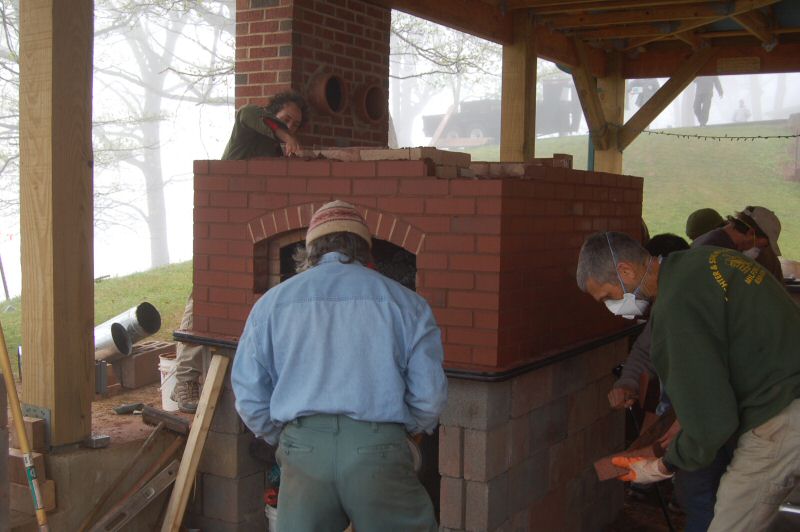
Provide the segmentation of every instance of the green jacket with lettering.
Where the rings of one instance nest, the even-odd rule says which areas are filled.
[[[238,160],[256,157],[279,157],[283,155],[281,144],[270,127],[263,122],[266,118],[277,120],[273,115],[267,113],[264,107],[250,104],[242,107],[236,112],[235,121],[229,141],[222,156],[222,160]]]
[[[762,424],[776,415],[800,395],[800,309],[776,278],[759,265],[736,251],[719,247],[701,246],[690,250],[672,253],[662,264],[658,281],[658,294],[652,312],[652,359],[673,404],[682,429],[669,448],[665,461],[682,469],[694,470],[710,464],[716,453],[728,440]]]

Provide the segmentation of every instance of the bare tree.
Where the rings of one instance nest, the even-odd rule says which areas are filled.
[[[10,216],[19,210],[19,190],[18,186],[19,164],[19,37],[18,4],[16,0],[0,0],[0,55],[0,216]]]

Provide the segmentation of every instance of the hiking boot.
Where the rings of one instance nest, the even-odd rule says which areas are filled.
[[[188,381],[184,382],[177,382],[170,396],[171,400],[176,401],[181,412],[190,413],[195,413],[196,411],[199,400],[199,383],[196,381]]]

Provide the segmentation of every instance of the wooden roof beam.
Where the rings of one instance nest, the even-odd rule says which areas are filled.
[[[697,3],[703,0],[507,0],[507,6],[508,10],[525,9],[533,9],[536,15],[554,14],[595,10],[601,11],[606,10],[619,10],[657,6],[662,6]]]
[[[749,12],[740,14],[732,17],[737,23],[750,33],[762,41],[762,45],[767,51],[771,51],[777,44],[777,38],[774,32],[770,28],[768,18],[758,11],[751,11]]]
[[[543,26],[537,24],[534,29],[534,34],[536,42],[536,48],[538,57],[572,68],[579,64],[572,39],[559,32],[553,31]],[[601,50],[594,48],[586,49],[587,57],[587,67],[590,74],[596,77],[601,77],[605,75],[606,67],[606,54]]]
[[[367,0],[371,3],[390,9],[396,9],[421,18],[500,44],[506,45],[513,43],[513,29],[511,17],[507,14],[502,13],[500,9],[480,0],[438,0],[434,2],[427,0]]]
[[[601,40],[618,39],[639,37],[645,39],[659,40],[666,36],[674,36],[679,33],[687,32],[711,23],[718,19],[713,18],[704,18],[672,23],[668,22],[649,24],[636,24],[591,30],[573,32],[573,34],[585,40]]]
[[[585,43],[578,38],[574,38],[573,42],[578,63],[572,70],[572,76],[595,149],[600,150],[608,149],[610,142],[610,132],[598,94],[596,78],[591,75],[588,66],[588,54]]]
[[[618,132],[617,143],[618,149],[623,150],[672,102],[676,96],[684,90],[716,52],[711,48],[704,48],[694,53],[688,60],[684,62],[671,78],[638,110]]]
[[[649,43],[667,38],[674,38],[677,33],[693,30],[720,20],[732,17],[774,4],[781,0],[736,0],[733,4],[730,12],[723,16],[712,19],[705,19],[711,22],[700,23],[699,21],[683,21],[676,30],[670,33],[657,37],[646,37],[634,40],[628,43],[626,50],[636,49]]]
[[[730,5],[726,2],[713,2],[703,5],[688,5],[646,8],[640,8],[632,10],[569,14],[538,17],[540,22],[557,29],[586,28],[590,27],[625,24],[647,23],[727,16]]]
[[[688,32],[679,33],[675,34],[675,38],[684,42],[690,46],[694,50],[700,49],[704,45],[708,43],[696,33],[692,31],[686,31]]]

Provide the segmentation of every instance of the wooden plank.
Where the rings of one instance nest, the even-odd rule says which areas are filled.
[[[677,95],[681,93],[696,76],[698,72],[711,58],[715,51],[711,48],[705,48],[696,52],[678,68],[670,79],[632,116],[619,132],[617,141],[620,150],[624,150],[674,99]]]
[[[578,60],[572,39],[567,37],[560,32],[554,31],[538,23],[534,18],[535,24],[534,36],[536,43],[537,57],[572,68],[578,65]],[[606,57],[603,51],[593,48],[587,49],[588,57],[588,69],[593,76],[598,77],[605,75]]]
[[[643,40],[651,39],[651,41],[659,40],[665,36],[673,36],[679,33],[683,33],[716,22],[718,18],[706,17],[707,18],[694,19],[687,21],[681,21],[676,24],[665,23],[643,24],[637,24],[600,28],[602,29],[580,30],[573,33],[584,40],[602,40],[639,38]]]
[[[684,21],[677,25],[672,31],[657,37],[647,37],[639,39],[635,39],[628,43],[626,50],[632,50],[649,43],[669,37],[673,37],[675,34],[693,30],[712,23],[777,3],[782,0],[736,0],[732,5],[728,13],[702,21]]]
[[[434,2],[427,0],[368,0],[372,3],[390,9],[394,9],[474,35],[499,44],[511,44],[513,40],[513,32],[511,18],[508,14],[503,13],[498,7],[479,0],[438,0]]]
[[[503,52],[500,160],[507,162],[524,162],[534,158],[535,144],[536,85],[537,73],[537,57],[531,17],[526,13],[517,13],[514,17],[514,29],[515,41],[513,45],[504,45]]]
[[[23,513],[31,516],[35,515],[30,489],[27,483],[20,483],[8,482],[9,494],[9,506],[11,510]],[[56,490],[55,481],[42,479],[40,483],[40,491],[43,508],[46,512],[50,512],[56,509]]]
[[[621,128],[624,121],[625,91],[625,80],[622,76],[622,56],[618,53],[610,54],[607,76],[597,79],[598,95],[603,115],[610,130],[607,150],[595,150],[594,161],[594,170],[598,171],[618,174],[622,174],[623,156],[622,152],[617,145],[617,131]]]
[[[752,11],[733,16],[732,18],[746,30],[760,40],[761,40],[768,51],[777,46],[777,39],[775,33],[771,30],[769,22],[763,14],[757,11]]]
[[[230,359],[222,355],[213,355],[203,386],[197,409],[187,441],[161,530],[163,532],[179,532],[181,524],[208,432],[217,404]]]
[[[94,395],[93,296],[93,227],[91,109],[93,28],[93,0],[27,0],[20,3],[20,192],[22,254],[22,333],[26,343],[22,394],[27,404],[50,410],[50,445],[57,446],[82,441],[91,434],[91,401]]]
[[[588,11],[625,10],[661,6],[668,6],[680,4],[696,4],[701,0],[507,0],[508,10],[530,9],[537,15],[571,13]]]
[[[648,23],[664,21],[671,21],[719,16],[726,13],[729,5],[725,2],[710,2],[705,4],[654,6],[656,7],[644,8],[639,7],[631,10],[619,10],[579,13],[560,15],[542,16],[539,20],[548,25],[558,29],[581,28],[622,24]]]
[[[572,75],[573,79],[595,149],[600,150],[608,149],[609,143],[609,132],[598,95],[596,80],[589,72],[587,66],[587,55],[586,46],[579,38],[574,38],[574,43],[578,64],[573,68]]]

